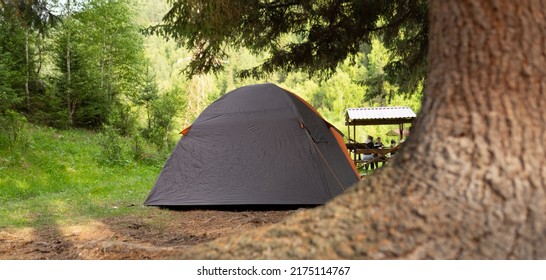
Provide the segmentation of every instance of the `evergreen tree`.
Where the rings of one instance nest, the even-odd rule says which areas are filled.
[[[427,37],[427,1],[423,0],[418,1],[408,0],[386,1],[334,0],[330,1],[290,0],[271,1],[243,0],[239,1],[215,0],[185,1],[173,1],[171,10],[165,15],[163,23],[149,29],[150,33],[163,35],[180,41],[189,49],[197,50],[186,72],[191,76],[198,74],[219,71],[225,67],[222,63],[229,54],[228,47],[246,47],[256,54],[267,52],[270,56],[259,66],[238,72],[243,77],[260,77],[278,70],[289,72],[297,70],[302,70],[310,74],[332,74],[346,58],[354,58],[359,52],[363,44],[370,44],[372,39],[377,36],[381,37],[391,51],[392,56],[386,68],[389,80],[401,85],[401,90],[408,92],[415,90],[423,82],[426,69]]]

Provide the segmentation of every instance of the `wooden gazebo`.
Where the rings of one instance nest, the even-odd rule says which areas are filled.
[[[355,142],[356,136],[356,126],[379,125],[399,125],[399,135],[401,141],[404,134],[404,124],[412,123],[416,116],[412,109],[408,107],[371,107],[369,108],[349,108],[345,114],[346,124],[348,128],[348,135],[349,143],[345,143],[349,150],[353,151],[355,156],[354,160],[357,164],[357,159],[356,155],[359,153],[370,153],[383,155],[398,149],[398,146],[392,149],[385,149],[381,150],[369,149],[362,143]],[[373,160],[378,161],[379,157]],[[353,132],[351,135],[351,127]]]
[[[411,108],[407,107],[371,107],[367,108],[348,108],[345,116],[346,122],[345,122],[348,127],[348,139],[356,139],[356,126],[377,125],[399,125],[400,134],[400,139],[401,141],[404,129],[404,124],[411,123],[416,117],[416,115]],[[351,138],[351,125],[353,129],[353,133]]]

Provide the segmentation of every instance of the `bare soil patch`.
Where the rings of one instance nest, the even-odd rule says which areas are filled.
[[[256,210],[234,211],[210,210],[191,210],[179,211],[154,209],[147,217],[137,217],[131,216],[101,219],[75,225],[50,225],[39,228],[12,229],[0,228],[0,259],[16,259],[23,260],[46,259],[157,259],[170,254],[174,251],[184,250],[190,246],[246,231],[263,226],[280,222],[286,217],[299,210],[280,210],[276,211]]]

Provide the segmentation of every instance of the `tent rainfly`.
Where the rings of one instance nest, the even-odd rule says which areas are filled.
[[[307,103],[296,95],[273,84],[262,84],[242,87],[224,95],[204,110],[191,126],[183,131],[183,136],[167,161],[145,203],[146,205],[165,206],[235,205],[315,205],[322,204],[339,194],[359,180],[358,173],[345,147],[340,132],[327,122]]]

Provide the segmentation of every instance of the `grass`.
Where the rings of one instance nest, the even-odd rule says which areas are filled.
[[[100,134],[81,130],[65,131],[32,126],[27,129],[27,144],[29,148],[25,152],[10,150],[0,147],[0,228],[39,227],[52,224],[65,225],[85,222],[90,220],[127,215],[146,215],[150,208],[144,207],[143,202],[154,183],[164,163],[146,164],[129,160],[122,166],[101,163]],[[122,143],[128,149],[130,143]]]

